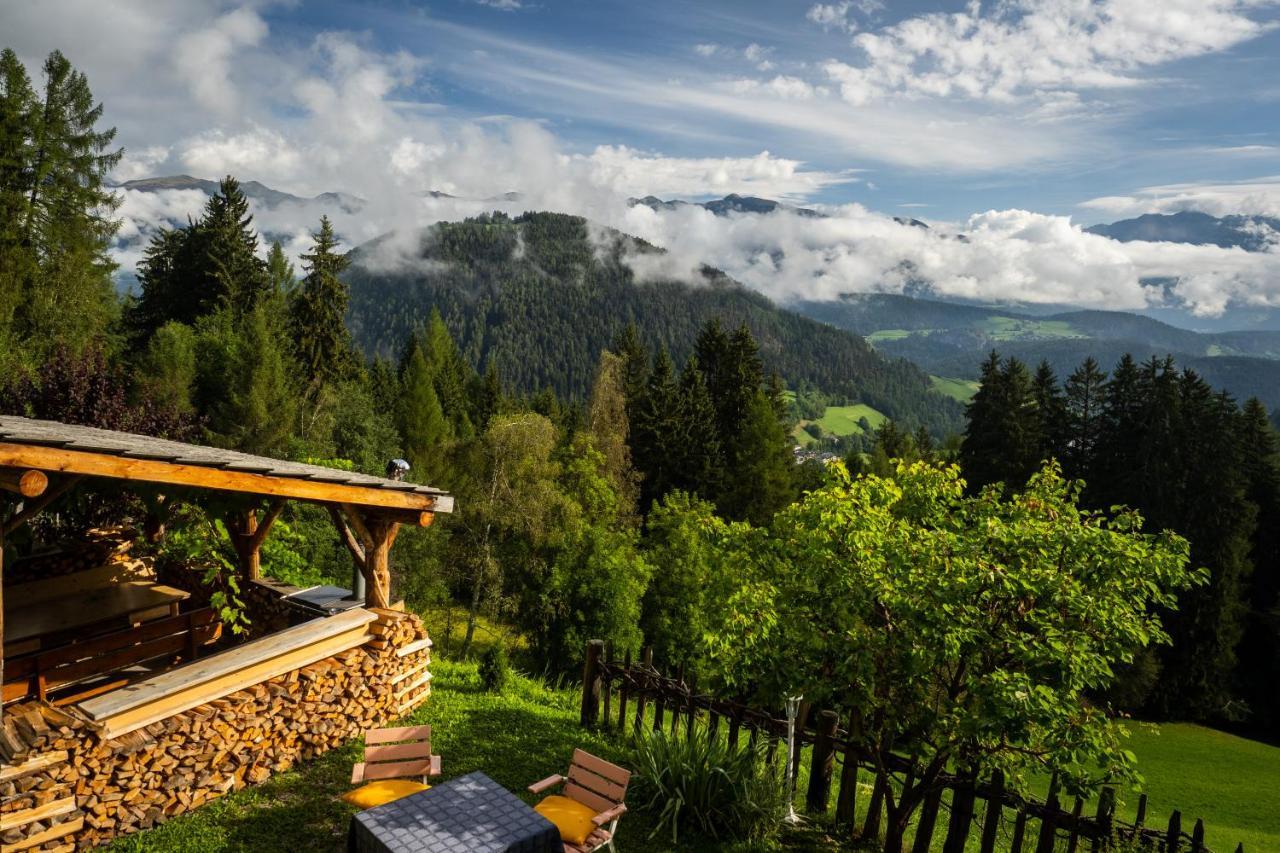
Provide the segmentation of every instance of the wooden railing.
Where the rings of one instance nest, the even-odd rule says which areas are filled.
[[[1110,787],[1101,788],[1091,815],[1085,813],[1085,800],[1076,797],[1069,810],[1062,805],[1056,778],[1052,780],[1044,802],[1009,789],[998,770],[984,780],[969,774],[943,774],[920,808],[909,850],[915,853],[930,851],[941,811],[949,810],[943,851],[949,853],[963,851],[977,824],[981,853],[995,853],[997,846],[1012,853],[1052,853],[1063,840],[1071,853],[1087,842],[1090,852],[1108,848],[1113,840],[1131,843],[1155,853],[1213,853],[1206,844],[1204,821],[1198,818],[1190,832],[1183,831],[1181,812],[1173,811],[1164,827],[1147,826],[1147,794],[1141,794],[1133,822],[1118,821],[1115,815],[1116,791]],[[630,653],[618,661],[599,640],[588,643],[584,667],[581,724],[637,734],[647,725],[658,731],[691,733],[696,725],[705,725],[714,738],[723,729],[729,745],[737,746],[745,736],[754,748],[764,738],[766,760],[773,764],[784,747],[788,723],[780,714],[698,692],[695,678],[680,669],[675,677],[662,674],[653,666],[652,649],[645,649],[639,661],[632,662]],[[859,829],[857,817],[859,772],[875,773],[871,758],[849,739],[834,710],[803,711],[797,722],[793,777],[798,779],[805,747],[810,748],[806,808],[814,814],[826,814],[835,791],[835,818],[850,834],[871,839],[879,835],[886,791],[876,782]],[[907,758],[891,754],[885,762],[897,779],[915,775],[916,769]],[[1234,851],[1244,853],[1242,842]]]

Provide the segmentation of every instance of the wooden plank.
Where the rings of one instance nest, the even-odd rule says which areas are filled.
[[[362,627],[324,641],[254,665],[242,670],[158,699],[114,716],[96,720],[102,727],[101,736],[105,739],[111,739],[255,684],[361,645],[368,636]],[[96,701],[110,701],[115,694],[109,694]],[[180,667],[165,675],[183,671],[187,667]]]
[[[79,831],[83,828],[84,822],[83,816],[56,825],[42,832],[12,844],[6,844],[0,845],[0,853],[15,853],[33,848],[54,840]]]
[[[422,512],[452,512],[453,498],[444,494],[394,490],[379,487],[331,483],[202,466],[45,446],[0,442],[0,466],[34,468],[65,473],[167,484],[322,502],[345,503],[368,507],[384,507]]]
[[[95,568],[7,587],[7,592],[17,600],[35,603],[59,598],[114,584],[136,581],[154,582],[154,576],[143,562],[129,561],[112,563]]]
[[[429,668],[430,664],[430,660],[424,660],[398,673],[389,680],[392,685],[397,684]]]
[[[607,811],[617,804],[570,780],[564,785],[563,795],[593,809],[598,813]]]
[[[580,765],[574,764],[569,768],[568,779],[616,803],[621,801],[625,794],[626,787],[586,769]]]
[[[32,758],[21,764],[13,765],[0,765],[0,783],[9,781],[66,761],[70,758],[68,752],[63,749],[42,754]]]
[[[415,761],[379,764],[366,764],[363,773],[363,780],[372,780],[398,778],[413,776],[423,777],[431,775],[432,763],[430,759]]]
[[[6,640],[19,640],[66,632],[98,623],[105,622],[185,600],[191,596],[187,591],[143,581],[117,584],[74,595],[41,607],[29,607],[19,600],[12,601],[6,617]]]
[[[358,629],[361,636],[366,636],[365,626],[375,617],[359,607],[333,616],[316,619],[226,651],[211,655],[197,662],[140,682],[112,695],[83,705],[80,710],[94,720],[114,716],[189,687],[245,671],[250,665],[266,662],[325,640]]]
[[[415,690],[430,682],[432,678],[431,672],[425,672],[406,686],[398,690],[394,694],[394,698],[398,701],[402,699]]]
[[[415,726],[372,729],[365,732],[365,740],[366,746],[416,740],[431,739],[431,728],[428,724],[422,726]]]
[[[396,655],[402,658],[423,650],[432,648],[432,641],[428,638],[422,638],[406,645],[396,650]]]
[[[597,757],[580,749],[575,749],[572,760],[572,764],[580,765],[596,774],[625,787],[628,783],[632,773],[626,769]]]
[[[5,832],[37,821],[41,821],[67,814],[77,809],[75,797],[66,797],[57,800],[53,800],[40,806],[7,814],[0,818],[0,832]]]
[[[399,761],[414,759],[431,758],[431,745],[427,742],[418,742],[378,746],[366,747],[364,754],[365,763],[369,764],[378,762]]]

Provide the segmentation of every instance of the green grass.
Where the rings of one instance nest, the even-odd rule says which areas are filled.
[[[864,431],[858,421],[865,417],[873,430],[886,420],[887,416],[864,403],[846,406],[829,406],[822,417],[817,422],[822,428],[837,436],[861,435]]]
[[[866,336],[867,341],[874,343],[884,341],[900,340],[911,336],[913,332],[909,330],[901,329],[887,329],[885,330],[878,330]]]
[[[930,376],[934,390],[962,403],[968,402],[975,394],[979,386],[978,381],[947,378],[936,376]]]
[[[1025,320],[1000,316],[989,316],[979,327],[994,340],[1076,339],[1089,337],[1063,321],[1049,321]]]

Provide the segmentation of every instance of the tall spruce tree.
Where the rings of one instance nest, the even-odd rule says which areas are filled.
[[[720,492],[726,465],[716,427],[716,411],[696,356],[691,356],[680,374],[677,459],[680,478],[680,488],[712,501]]]
[[[645,512],[657,500],[681,484],[682,476],[679,465],[680,390],[669,354],[662,348],[655,357],[632,429],[635,439],[633,450],[637,468],[642,474],[640,505]]]
[[[1031,377],[1022,363],[1014,358],[1003,360],[993,351],[983,366],[979,389],[967,406],[968,423],[960,453],[961,463],[970,487],[975,488],[1002,481],[1010,488],[1020,488],[1039,467],[1041,443],[1039,418],[1033,393]]]
[[[104,107],[96,103],[84,74],[75,70],[61,52],[53,51],[43,64],[44,84],[37,95],[25,70],[10,49],[0,53],[0,244],[0,333],[9,327],[40,353],[55,344],[79,349],[104,332],[117,306],[111,276],[116,266],[107,253],[120,223],[110,217],[120,200],[106,185],[106,176],[123,155],[121,149],[111,150],[116,133],[115,128],[97,129]]]
[[[1065,384],[1065,410],[1066,426],[1060,451],[1065,476],[1072,479],[1083,479],[1092,486],[1092,473],[1100,435],[1102,431],[1106,376],[1092,357],[1088,357],[1068,378]]]
[[[333,385],[349,377],[358,362],[345,318],[349,297],[346,284],[339,277],[349,264],[348,258],[337,251],[337,239],[327,215],[321,217],[319,230],[312,234],[313,244],[311,251],[302,256],[305,275],[290,300],[290,324],[293,342],[309,386],[309,396],[314,396],[321,388]],[[274,262],[277,269],[268,279],[280,277],[279,260],[268,260],[268,271]]]
[[[263,305],[229,321],[231,330],[225,371],[219,371],[218,377],[206,378],[206,387],[213,384],[216,396],[209,406],[209,426],[216,443],[250,453],[266,455],[278,455],[284,452],[295,430],[298,394],[294,384],[297,369],[283,343],[286,334],[282,318]]]
[[[1053,369],[1047,360],[1041,360],[1032,379],[1032,396],[1035,404],[1038,436],[1037,455],[1040,461],[1057,458],[1064,441],[1068,426],[1068,420],[1065,396]]]
[[[398,424],[407,458],[412,470],[411,476],[418,482],[447,485],[450,479],[447,463],[447,450],[453,439],[453,432],[436,393],[434,372],[421,347],[413,344],[409,349],[400,376],[401,395],[397,405]]]
[[[617,516],[630,527],[638,522],[637,507],[639,496],[639,478],[633,465],[628,444],[629,427],[624,386],[624,363],[622,358],[609,351],[603,351],[587,409],[587,425],[593,448],[603,456],[599,473],[608,480],[616,496]]]
[[[796,474],[791,444],[773,401],[763,389],[757,389],[750,399],[733,445],[733,455],[728,460],[729,468],[722,494],[717,504],[720,511],[730,519],[747,521],[758,526],[767,525],[776,513],[795,500]]]
[[[1257,520],[1250,555],[1253,570],[1248,582],[1247,607],[1244,635],[1239,647],[1239,667],[1236,681],[1238,689],[1249,708],[1248,724],[1252,730],[1264,733],[1280,732],[1280,709],[1274,700],[1274,688],[1280,681],[1280,441],[1263,405],[1255,398],[1246,403],[1240,420],[1242,457],[1246,481],[1246,498],[1256,508]]]
[[[219,191],[210,198],[198,230],[198,249],[203,255],[200,271],[204,277],[202,298],[228,304],[238,313],[250,312],[269,293],[270,285],[265,261],[258,257],[258,236],[254,228],[248,200],[236,179],[229,175],[220,182]]]

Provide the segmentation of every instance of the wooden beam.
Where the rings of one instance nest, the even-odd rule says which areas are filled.
[[[48,476],[42,471],[36,470],[2,469],[0,473],[0,488],[20,495],[25,498],[32,498],[43,494],[48,486]]]
[[[226,518],[227,532],[239,559],[241,569],[247,579],[256,580],[260,578],[260,549],[272,525],[285,506],[285,500],[277,500],[272,503],[265,516],[259,521],[255,507],[235,511]]]
[[[328,507],[330,515],[343,543],[350,552],[357,565],[363,571],[366,560],[365,551],[361,543],[357,540],[341,510],[338,506],[331,505]]]
[[[371,538],[371,547],[366,547],[366,568],[365,575],[369,585],[366,602],[369,607],[386,608],[390,605],[390,585],[389,552],[400,527],[399,523],[370,518],[365,523]]]
[[[60,480],[51,488],[38,497],[29,501],[24,501],[23,509],[6,520],[0,530],[5,535],[10,534],[24,523],[42,511],[76,485],[83,478],[79,476],[72,476]]]
[[[252,544],[255,550],[260,549],[275,520],[279,517],[286,504],[285,500],[276,500],[271,504],[263,518],[258,524],[253,534]]]
[[[356,535],[367,553],[372,547],[374,538],[359,508],[344,502],[341,507],[349,525]]]
[[[301,500],[416,511],[450,511],[453,498],[414,492],[237,471],[204,466],[127,457],[61,448],[0,442],[0,467],[21,467],[68,473],[270,496]]]

